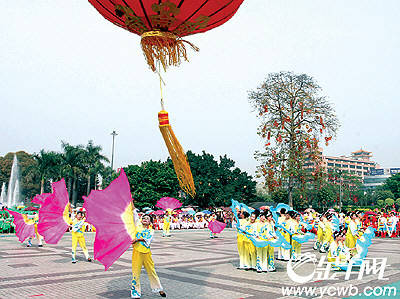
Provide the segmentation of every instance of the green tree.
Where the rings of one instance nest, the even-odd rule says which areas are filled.
[[[87,186],[86,195],[89,195],[91,188],[91,183],[92,179],[95,183],[96,178],[99,173],[104,173],[105,167],[103,162],[109,162],[108,158],[101,154],[102,147],[94,144],[91,139],[85,147],[84,158],[84,166],[87,170]]]
[[[383,208],[385,204],[384,200],[377,200],[377,205],[379,208]]]
[[[74,146],[62,141],[63,157],[62,173],[67,176],[68,182],[68,190],[71,198],[71,190],[72,192],[72,205],[76,206],[78,195],[79,178],[85,176],[85,159],[86,155],[85,150],[83,145]]]
[[[338,120],[332,107],[326,99],[326,97],[321,95],[321,89],[312,77],[305,74],[296,75],[290,72],[270,73],[257,90],[249,92],[249,99],[260,119],[260,125],[258,129],[258,134],[265,139],[265,148],[263,152],[257,152],[256,157],[260,162],[259,171],[263,175],[270,190],[283,186],[288,192],[288,204],[293,207],[293,193],[295,189],[306,182],[306,174],[303,167],[306,162],[316,164],[315,176],[319,174],[318,149],[319,140],[325,138],[326,143],[335,136],[338,126]]]
[[[390,197],[393,198],[399,198],[400,196],[400,173],[398,174],[396,174],[390,177],[385,181],[384,185],[380,186],[379,190],[387,190],[392,192],[395,197]]]
[[[385,204],[388,206],[392,206],[394,203],[395,202],[394,199],[390,198],[386,198],[385,200]]]
[[[382,200],[384,202],[386,198],[394,198],[394,194],[391,191],[387,190],[376,190],[373,194],[373,195],[374,202],[379,202],[377,201]]]
[[[53,151],[46,151],[42,149],[39,153],[33,155],[36,162],[34,166],[40,177],[40,193],[44,193],[44,189],[46,181],[50,179],[55,179],[59,177],[62,160],[62,156],[60,154]]]
[[[218,162],[213,155],[203,151],[201,155],[197,155],[188,150],[187,155],[194,179],[196,190],[196,196],[193,201],[199,206],[203,208],[219,206],[229,206],[232,199],[244,202],[249,202],[257,200],[256,191],[256,183],[251,176],[237,168],[234,161],[225,155],[220,157]]]
[[[276,189],[272,192],[271,197],[272,200],[277,203],[288,203],[288,193],[286,189],[280,188],[278,189]]]
[[[169,158],[166,162],[156,161],[147,161],[140,164],[142,165],[130,165],[123,168],[127,175],[131,186],[132,194],[138,207],[149,206],[153,208],[159,198],[167,196],[178,198],[186,205],[192,205],[204,208],[219,206],[229,206],[232,199],[248,202],[257,199],[255,187],[256,183],[251,176],[237,168],[234,161],[225,156],[221,156],[218,161],[210,154],[203,152],[200,156],[188,151],[187,156],[190,163],[196,189],[196,196],[192,199],[180,189],[174,170],[172,162]]]
[[[168,161],[167,162],[155,161],[150,160],[142,163],[139,165],[130,165],[123,168],[128,178],[131,187],[132,195],[135,201],[135,205],[139,208],[145,207],[145,206],[154,208],[155,205],[158,199],[162,197],[178,197],[179,187],[173,167],[172,162]]]
[[[400,198],[397,198],[396,200],[396,204],[399,208],[400,206]]]
[[[20,185],[21,199],[29,203],[29,199],[38,194],[40,189],[39,182],[39,178],[38,174],[35,170],[36,162],[33,156],[23,151],[19,151],[14,153],[7,153],[4,157],[0,157],[0,187],[2,186],[3,182],[7,185],[9,181],[12,166],[15,153],[17,156],[20,173]]]

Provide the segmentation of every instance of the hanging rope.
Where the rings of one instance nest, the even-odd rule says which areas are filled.
[[[169,122],[168,112],[164,109],[163,89],[163,85],[166,85],[161,75],[161,65],[158,61],[158,71],[156,68],[156,71],[159,77],[160,85],[161,107],[162,110],[158,113],[159,124],[159,128],[164,140],[170,155],[171,159],[173,163],[175,172],[177,176],[181,189],[192,197],[196,196],[195,195],[195,188],[193,179],[189,163],[188,163],[186,155],[183,149],[175,135]]]

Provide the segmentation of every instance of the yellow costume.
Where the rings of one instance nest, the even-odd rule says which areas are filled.
[[[244,266],[245,268],[256,269],[257,260],[256,249],[252,241],[245,236],[244,242],[245,252],[245,262]],[[246,233],[255,237],[256,237],[257,229],[257,222],[251,223],[248,221],[244,229]]]
[[[350,221],[350,222],[347,230],[345,243],[348,248],[351,249],[355,248],[356,244],[357,237],[358,233],[358,228],[357,223],[353,220]]]
[[[351,258],[349,249],[348,249],[344,243],[344,242],[333,241],[330,245],[328,255],[328,262],[332,262],[335,269],[335,264],[341,264],[348,263],[349,259]]]
[[[265,247],[256,247],[257,257],[257,271],[260,272],[271,271],[275,271],[274,258],[274,248],[269,245]],[[257,232],[258,237],[262,240],[269,241],[276,237],[273,224],[267,221],[258,223]]]
[[[164,237],[166,236],[170,236],[170,229],[171,219],[171,215],[169,211],[167,210],[165,215],[164,217],[163,228],[163,232],[162,236]]]
[[[318,250],[320,249],[324,239],[324,224],[322,220],[320,218],[318,221],[317,238],[313,248],[314,250]]]
[[[299,257],[301,253],[301,244],[296,241],[292,238],[291,239],[291,246],[292,246],[290,250],[291,252],[291,260],[295,261],[298,260]],[[292,234],[293,235],[298,235],[302,234],[301,230],[301,226],[297,220],[291,219],[289,223],[289,230]]]
[[[245,269],[245,261],[249,260],[247,259],[246,258],[245,239],[246,238],[242,233],[238,232],[237,235],[237,244],[239,256],[240,263],[239,264],[239,269]],[[240,218],[239,223],[240,228],[244,230],[246,225],[248,221],[245,219],[241,219]]]
[[[37,214],[35,214],[33,218],[34,228],[36,237],[38,240],[38,246],[40,247],[44,246],[42,244],[42,237],[38,232],[38,227],[37,227],[39,219],[39,215]],[[28,245],[26,246],[30,247],[32,244],[33,237],[30,237],[28,240]]]
[[[289,261],[290,257],[290,249],[285,249],[281,247],[279,247],[278,252],[278,259]],[[282,216],[278,218],[278,224],[279,224],[285,228],[287,230],[289,229],[290,219],[286,219],[285,216]],[[291,238],[289,233],[282,229],[280,229],[280,231],[282,235],[289,244],[292,243],[290,242]]]
[[[320,252],[324,253],[328,251],[330,245],[333,240],[333,226],[331,222],[327,220],[325,221],[324,222],[324,233],[323,242],[320,249]]]
[[[86,259],[90,261],[88,250],[86,246],[85,240],[82,228],[83,228],[85,224],[85,220],[83,217],[80,221],[76,218],[73,220],[68,221],[70,226],[71,224],[72,229],[71,233],[72,237],[72,262],[75,263],[76,261],[76,251],[77,245],[79,242],[79,244],[82,249]]]
[[[144,266],[148,275],[150,283],[151,288],[153,292],[158,292],[163,291],[159,278],[155,270],[154,263],[152,259],[152,253],[151,255],[150,245],[154,235],[154,230],[150,228],[145,228],[139,223],[139,219],[138,214],[134,210],[135,234],[136,239],[141,239],[145,240],[136,242],[133,246],[132,257],[132,281],[131,298],[140,298],[141,294],[140,277],[142,266]]]

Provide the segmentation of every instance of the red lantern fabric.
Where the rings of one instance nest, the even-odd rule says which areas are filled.
[[[116,25],[136,34],[141,35],[148,31],[160,31],[173,33],[175,35],[181,37],[210,30],[223,24],[229,20],[237,11],[244,0],[169,0],[165,1],[159,0],[88,0],[98,11],[105,18]]]

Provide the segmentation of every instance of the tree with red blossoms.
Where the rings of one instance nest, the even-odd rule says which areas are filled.
[[[278,73],[270,73],[264,82],[255,90],[249,92],[249,99],[255,110],[261,123],[258,128],[258,134],[264,139],[264,150],[256,152],[255,157],[260,163],[258,170],[259,174],[264,177],[270,191],[283,187],[287,189],[289,206],[293,206],[293,192],[295,188],[301,188],[309,179],[305,168],[305,164],[313,165],[312,178],[317,180],[323,176],[323,170],[320,164],[320,156],[319,144],[322,139],[327,146],[331,139],[335,137],[339,124],[333,107],[321,93],[321,88],[312,77],[305,74],[296,74],[289,72],[282,72]]]

